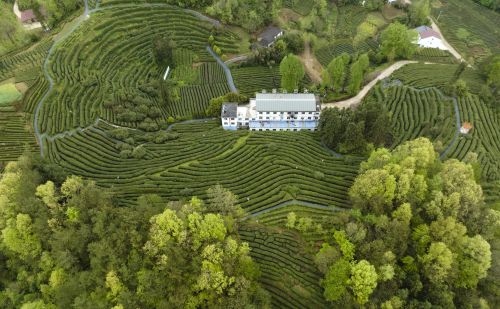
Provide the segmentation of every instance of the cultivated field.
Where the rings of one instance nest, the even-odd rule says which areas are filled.
[[[493,54],[498,54],[500,51],[500,30],[499,26],[500,14],[497,13],[478,4],[471,0],[441,0],[434,2],[432,14],[448,42],[452,45],[463,55],[465,59],[472,59],[477,62]]]
[[[85,127],[93,123],[97,117],[116,123],[133,127],[139,123],[118,116],[115,109],[109,107],[126,96],[160,110],[154,120],[157,124],[163,121],[169,116],[189,116],[193,114],[201,114],[207,106],[209,98],[225,94],[228,90],[223,74],[206,50],[211,33],[215,38],[215,43],[225,52],[231,52],[236,49],[233,34],[223,31],[214,35],[209,23],[201,20],[190,13],[176,8],[143,6],[113,8],[97,12],[59,45],[49,59],[48,70],[55,83],[54,87],[40,110],[39,121],[39,130],[50,135],[81,127]],[[152,56],[152,42],[157,35],[167,36],[175,42],[178,49],[185,49],[194,54],[191,59],[186,57],[186,62],[179,61],[180,69],[186,69],[185,64],[189,62],[194,73],[201,77],[190,82],[183,83],[177,91],[181,93],[172,98],[171,104],[162,104],[150,89],[159,89],[158,84],[166,68],[157,68]],[[193,58],[198,62],[195,66],[192,62]]]

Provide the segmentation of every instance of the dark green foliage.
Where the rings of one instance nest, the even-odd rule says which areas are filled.
[[[206,111],[206,115],[210,117],[220,117],[221,113],[222,104],[225,103],[243,103],[248,102],[248,97],[245,96],[240,94],[234,93],[230,92],[232,93],[227,93],[226,95],[212,99],[210,101],[208,109]]]
[[[288,51],[295,54],[299,54],[303,52],[304,50],[304,39],[301,33],[295,32],[290,32],[285,35],[283,39],[285,41]]]
[[[173,56],[173,52],[175,48],[175,44],[170,38],[158,36],[154,41],[153,50],[153,55],[156,62],[159,68],[162,69],[166,68],[169,65],[172,70],[175,66]]]
[[[206,11],[209,15],[215,16],[225,23],[233,24],[237,24],[253,32],[271,21],[273,14],[275,14],[281,5],[280,1],[250,0],[240,0],[232,2],[228,2],[227,0],[215,0],[212,5],[207,8]]]
[[[252,58],[248,62],[249,64],[253,64],[271,66],[278,65],[282,60],[285,56],[287,52],[287,44],[283,39],[279,39],[270,47],[260,47],[253,50]]]
[[[371,143],[377,146],[381,146],[389,144],[392,139],[391,129],[389,120],[389,113],[383,105],[374,101],[367,101],[355,110],[347,109],[329,108],[322,111],[319,126],[319,130],[322,142],[328,147],[336,151],[343,153],[364,153],[367,149],[367,143]]]

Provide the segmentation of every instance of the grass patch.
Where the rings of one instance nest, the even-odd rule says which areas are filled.
[[[0,85],[0,106],[7,106],[18,100],[22,97],[22,95],[17,89],[14,84],[10,83],[8,84]]]

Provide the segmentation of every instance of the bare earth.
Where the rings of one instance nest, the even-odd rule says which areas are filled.
[[[358,105],[366,95],[375,85],[378,81],[383,79],[391,75],[395,71],[408,64],[415,63],[419,63],[416,61],[400,61],[393,64],[380,73],[378,76],[369,83],[355,96],[346,100],[330,103],[323,103],[322,108],[336,107],[343,108],[347,108]]]
[[[310,43],[306,41],[305,44],[304,52],[300,55],[300,59],[304,66],[307,74],[311,79],[313,82],[317,83],[321,83],[322,80],[321,73],[323,70],[323,68],[321,64],[317,59],[314,54],[311,53]]]

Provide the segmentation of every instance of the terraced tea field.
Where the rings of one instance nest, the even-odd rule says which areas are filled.
[[[271,295],[272,305],[276,308],[324,308],[328,307],[324,300],[319,282],[322,276],[317,270],[313,262],[311,254],[305,252],[307,246],[296,232],[274,228],[267,228],[262,225],[257,225],[249,224],[240,228],[239,232],[241,239],[249,243],[251,249],[250,254],[257,262],[262,272],[260,280],[261,283]]]
[[[393,123],[397,139],[395,145],[407,139],[423,135],[429,136],[435,140],[440,140],[447,149],[446,155],[442,159],[451,158],[463,159],[470,152],[477,153],[482,169],[483,180],[491,184],[485,190],[488,199],[496,199],[498,186],[493,183],[500,181],[500,114],[480,99],[477,95],[485,82],[477,70],[466,68],[460,77],[466,82],[470,93],[465,97],[456,97],[460,123],[469,122],[474,126],[469,134],[465,135],[456,133],[457,126],[453,124],[457,115],[453,115],[451,104],[448,99],[443,99],[441,91],[452,78],[458,65],[441,64],[437,65],[410,64],[395,72],[390,78],[402,82],[404,86],[390,87],[386,95],[374,92],[372,93],[380,100],[384,100],[395,116]],[[450,138],[454,133],[458,138]]]
[[[0,105],[0,163],[4,163],[8,161],[16,160],[25,150],[25,149],[32,152],[36,152],[38,148],[34,134],[29,130],[29,119],[25,119],[25,117],[22,113],[16,112],[12,106],[7,106],[1,107]]]
[[[180,124],[173,127],[172,132],[179,134],[179,138],[162,144],[143,143],[147,155],[141,159],[123,159],[117,146],[119,142],[110,137],[109,131],[112,127],[103,122],[99,124],[63,137],[47,140],[44,148],[49,158],[73,173],[94,179],[100,185],[113,188],[125,203],[133,203],[139,195],[150,193],[156,193],[170,200],[176,200],[194,195],[204,198],[207,188],[218,183],[236,193],[243,208],[252,213],[289,200],[296,199],[345,208],[351,207],[346,192],[357,172],[358,165],[362,158],[336,158],[323,148],[312,133],[287,133],[227,132],[218,127],[216,121],[206,123]],[[324,174],[320,180],[314,177],[317,170]]]
[[[440,91],[434,88],[428,88],[421,90],[405,86],[397,86],[388,88],[384,102],[389,110],[392,114],[392,125],[395,132],[395,138],[393,142],[393,147],[405,142],[423,136],[427,137],[434,141],[441,141],[442,144],[446,145],[450,143],[457,129],[452,101],[444,97]]]
[[[102,106],[114,99],[115,94],[124,91],[151,101],[153,106],[161,110],[161,116],[155,122],[162,122],[169,116],[200,114],[207,106],[210,98],[225,94],[229,89],[224,85],[223,76],[206,50],[211,32],[211,24],[184,10],[163,6],[121,6],[96,12],[75,31],[62,41],[50,56],[48,66],[49,73],[54,81],[54,88],[42,105],[38,118],[40,131],[50,135],[90,125],[98,116],[111,122],[131,126],[137,125],[118,119],[115,112]],[[166,35],[175,42],[176,48],[189,50],[196,55],[196,61],[200,64],[191,70],[201,70],[200,74],[214,75],[214,78],[200,79],[199,83],[181,85],[179,97],[173,99],[172,105],[161,104],[159,99],[143,89],[156,86],[166,68],[158,68],[153,60],[152,51],[153,40],[159,35]],[[235,43],[235,35],[220,29],[215,36],[215,44],[221,48],[223,52],[234,52],[238,49]]]
[[[484,7],[477,3],[471,0],[440,0],[435,3],[432,10],[432,14],[439,26],[448,42],[456,48],[466,59],[470,58],[477,62],[481,62],[485,58],[493,54],[498,54],[500,51],[500,30],[498,26],[500,18],[500,14]]]

